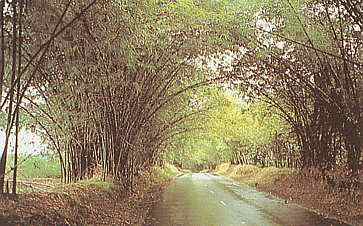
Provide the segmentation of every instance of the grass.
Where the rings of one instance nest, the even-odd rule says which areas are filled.
[[[111,191],[115,186],[113,182],[109,180],[107,181],[103,181],[97,178],[90,179],[68,184],[62,184],[60,180],[61,176],[61,168],[58,159],[47,156],[36,155],[29,158],[25,156],[20,156],[18,160],[19,163],[18,168],[18,182],[20,182],[17,187],[18,193],[24,193],[44,191],[47,192],[63,192],[68,190],[87,189],[93,189],[105,191]],[[170,164],[166,164],[162,167],[154,167],[153,171],[143,185],[147,187],[155,183],[161,183],[166,182],[180,173],[176,167]],[[7,172],[9,172],[6,178],[11,181],[12,179],[12,174],[11,167],[13,166],[14,156],[11,154],[8,158],[7,167]],[[145,185],[147,181],[148,185]],[[11,188],[11,182],[10,184],[10,190]]]
[[[297,170],[288,168],[280,168],[272,167],[262,168],[250,165],[232,165],[224,163],[216,167],[216,173],[222,175],[229,177],[239,182],[256,188],[257,190],[272,194],[277,197],[293,202],[315,211],[327,217],[331,217],[340,220],[346,221],[353,225],[361,225],[362,220],[362,204],[363,197],[359,196],[360,200],[357,204],[349,194],[350,192],[331,189],[325,181],[320,179],[316,179],[313,175],[307,174],[308,175],[303,174]]]
[[[256,166],[248,165],[231,165],[226,163],[218,166],[216,171],[217,173],[234,179],[242,183],[250,185],[250,186],[263,185],[265,186],[274,184],[279,180],[287,176],[294,175],[298,172],[292,169],[286,168],[279,168],[273,167],[261,168]]]
[[[61,170],[60,165],[57,159],[50,156],[35,155],[30,157],[22,155],[18,157],[18,161],[17,182],[18,180],[17,189],[17,193],[27,193],[32,192],[47,191],[55,187],[59,186],[60,182],[61,174]],[[13,189],[12,188],[13,171],[12,168],[14,164],[14,155],[9,155],[7,160],[7,164],[5,180],[9,182],[9,190]]]
[[[91,179],[83,180],[74,183],[64,184],[60,181],[60,168],[56,159],[52,159],[48,157],[36,156],[25,160],[19,167],[19,183],[17,189],[19,194],[15,200],[10,195],[0,203],[0,225],[3,225],[1,220],[5,220],[5,223],[14,222],[10,225],[96,225],[145,225],[144,223],[148,218],[148,214],[153,204],[157,202],[163,189],[168,183],[168,181],[179,173],[178,169],[171,165],[167,164],[163,167],[155,167],[149,172],[146,171],[137,178],[135,178],[136,182],[131,191],[125,189],[111,179],[104,181],[96,177]],[[13,156],[10,156],[8,163],[8,169],[9,171],[13,161]],[[8,173],[7,179],[11,180],[12,173]],[[25,158],[21,157],[20,162]]]
[[[61,170],[60,165],[57,158],[52,158],[49,156],[45,156],[38,155],[28,158],[25,156],[20,156],[18,160],[19,163],[18,168],[18,180],[35,180],[58,179],[61,177]],[[174,166],[170,164],[166,164],[162,167],[154,167],[154,176],[159,178],[161,180],[167,180],[175,176],[180,173],[178,169]],[[12,178],[12,173],[11,168],[13,167],[14,155],[9,155],[7,163],[7,172],[11,171],[7,176],[8,180]],[[84,180],[81,184],[97,186],[106,186],[106,184],[100,184],[98,180],[94,179],[89,180]]]
[[[98,178],[94,178],[90,179],[87,179],[72,183],[66,184],[61,184],[56,187],[52,189],[50,189],[50,192],[61,193],[72,191],[85,190],[97,190],[106,192],[110,192],[114,190],[115,190],[116,186],[111,180],[108,180],[104,181]]]
[[[102,190],[107,191],[109,191],[115,188],[115,184],[110,181],[106,180],[107,181],[102,181],[102,180],[95,178],[91,178],[93,179],[84,180],[80,181],[75,185],[81,188],[93,188]]]
[[[155,171],[154,176],[155,176],[157,180],[164,181],[166,181],[176,176],[180,173],[178,169],[174,166],[170,164],[165,164],[165,166],[163,167],[155,167]]]
[[[226,174],[231,165],[228,163],[225,163],[221,164],[216,167],[216,171],[218,174],[222,174],[222,175]]]
[[[18,180],[28,180],[36,178],[61,178],[61,169],[59,164],[58,159],[47,156],[36,155],[28,158],[25,156],[19,156],[18,161]],[[7,173],[13,167],[14,155],[9,155],[7,163]],[[12,177],[12,172],[10,172],[8,177]]]
[[[163,188],[163,184],[152,184],[155,180],[149,175],[155,172],[149,172],[142,176],[135,185],[135,189],[131,191],[123,190],[121,186],[111,180],[103,181],[96,178],[90,179],[68,184],[61,184],[57,187],[46,192],[39,192],[20,194],[16,199],[12,199],[10,196],[0,202],[0,225],[86,225],[145,225],[149,212],[153,205],[157,202]],[[161,175],[168,176],[172,175],[173,167],[167,167],[167,169],[160,169],[157,175]]]

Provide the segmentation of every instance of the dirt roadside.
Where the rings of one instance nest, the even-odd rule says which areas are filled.
[[[93,181],[88,181],[80,183],[67,185],[52,192],[33,193],[21,194],[17,196],[5,196],[0,199],[0,225],[85,225],[143,225],[147,219],[152,206],[158,199],[166,183],[165,181],[151,185],[147,180],[141,182],[135,187],[133,192],[126,192],[122,190],[117,186],[109,182]]]
[[[257,190],[262,191],[283,199],[287,202],[291,202],[296,203],[304,207],[327,217],[343,221],[355,226],[363,226],[363,203],[362,186],[358,193],[353,196],[344,191],[332,189],[322,180],[317,180],[311,175],[304,175],[295,170],[287,169],[280,169],[273,167],[265,168],[261,168],[254,166],[245,166],[237,165],[223,164],[217,167],[216,172],[221,175],[229,177],[241,183],[247,184],[256,188]]]

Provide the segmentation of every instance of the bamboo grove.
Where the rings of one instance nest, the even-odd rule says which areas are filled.
[[[184,95],[186,91],[206,84],[219,78],[198,79],[192,78],[194,68],[187,59],[199,53],[193,45],[203,49],[203,39],[188,31],[172,30],[172,26],[164,18],[158,7],[146,6],[145,2],[101,1],[32,1],[26,5],[27,10],[17,19],[14,14],[23,6],[23,1],[13,1],[4,5],[14,4],[12,11],[4,7],[3,12],[7,12],[14,21],[14,28],[9,30],[18,33],[22,22],[26,25],[21,37],[16,34],[9,36],[4,35],[5,39],[12,36],[14,49],[5,43],[2,50],[14,51],[15,57],[22,58],[20,74],[16,70],[10,84],[21,84],[21,90],[9,90],[9,135],[11,130],[12,120],[20,111],[31,116],[54,150],[58,153],[64,181],[69,182],[88,178],[100,173],[104,178],[112,177],[127,189],[131,189],[136,177],[158,163],[160,152],[174,131],[174,126],[188,116],[178,113],[186,100]],[[7,147],[4,148],[2,176],[4,174]],[[11,108],[14,96],[17,97],[16,110]],[[16,180],[13,181],[14,194],[16,190]],[[156,28],[155,23],[166,23]],[[14,176],[18,163],[14,163]],[[22,97],[26,104],[20,105]],[[6,23],[2,31],[7,32]],[[4,57],[3,62],[8,59]]]
[[[279,110],[280,114],[290,126],[295,139],[289,138],[288,143],[297,143],[299,156],[297,165],[303,169],[317,169],[329,181],[335,181],[337,174],[331,172],[341,172],[339,180],[343,179],[346,187],[357,188],[358,184],[357,178],[362,152],[363,131],[362,116],[363,79],[362,72],[362,39],[361,35],[362,25],[362,12],[359,3],[354,4],[344,1],[322,1],[320,6],[321,12],[312,14],[311,20],[307,25],[297,14],[296,16],[302,29],[303,39],[291,39],[282,32],[257,31],[269,35],[287,44],[282,48],[278,48],[266,57],[256,61],[256,51],[252,50],[246,55],[234,72],[236,77],[253,90],[251,95],[262,99]],[[329,44],[323,48],[315,43],[307,26],[312,27],[316,26],[328,35],[325,41]],[[291,148],[281,148],[282,154],[286,156]],[[360,27],[355,30],[349,28],[353,24]],[[337,14],[333,16],[332,7],[337,9]],[[289,10],[295,10],[291,4]],[[296,50],[287,54],[292,49]],[[257,77],[259,82],[255,83]],[[280,146],[284,142],[279,142]]]
[[[275,1],[275,7],[266,7],[254,15],[258,17],[254,31],[248,36],[242,36],[233,40],[239,45],[235,48],[229,48],[230,56],[233,60],[234,69],[220,72],[228,75],[232,87],[253,100],[267,103],[270,108],[267,113],[277,113],[287,124],[289,129],[285,131],[274,130],[269,142],[265,142],[266,133],[261,137],[252,133],[220,138],[218,144],[223,144],[218,150],[225,155],[216,155],[207,160],[201,155],[202,160],[213,166],[221,161],[229,161],[233,164],[253,164],[263,166],[294,167],[327,181],[333,187],[338,187],[356,194],[359,185],[358,176],[362,169],[362,145],[363,137],[362,106],[363,90],[362,59],[362,10],[359,2],[337,1],[286,1]],[[252,118],[251,124],[256,123],[260,126],[251,129],[262,129],[267,123],[263,120],[272,120],[266,116],[262,121],[249,116],[253,111],[245,109],[241,117],[246,116]],[[183,150],[193,146],[182,138],[175,142],[175,146]],[[218,120],[226,121],[225,125],[249,127],[229,119],[225,120],[224,116],[218,116]],[[178,164],[186,158],[182,152],[181,156],[169,157]],[[226,134],[227,128],[218,130],[218,135]],[[213,125],[210,133],[215,133],[215,124],[207,123]],[[198,161],[191,161],[199,168]],[[213,135],[210,143],[215,142]],[[229,112],[222,109],[224,115]],[[264,115],[265,113],[257,113],[254,115]],[[204,131],[198,134],[206,136]],[[251,140],[249,136],[254,136]]]
[[[54,116],[60,120],[62,127],[52,133],[67,135],[67,139],[57,145],[59,150],[65,150],[63,163],[64,177],[68,181],[79,180],[93,175],[97,169],[101,168],[104,177],[111,176],[118,180],[124,187],[131,188],[135,177],[157,163],[158,154],[169,131],[173,127],[172,123],[178,116],[172,113],[178,109],[171,109],[184,89],[182,80],[187,79],[190,69],[180,56],[181,47],[183,40],[160,40],[158,34],[153,35],[149,33],[143,34],[139,31],[150,32],[144,29],[146,15],[139,15],[135,12],[138,8],[124,8],[127,14],[119,15],[120,7],[125,7],[109,4],[99,4],[94,14],[84,19],[83,24],[76,28],[77,32],[68,33],[65,41],[56,46],[48,63],[49,67],[49,72],[53,70],[60,72],[48,77],[50,97],[46,99],[51,109],[57,109]],[[141,35],[150,35],[147,40]],[[64,58],[72,60],[64,63]],[[176,81],[181,81],[178,86]]]
[[[262,99],[279,112],[291,128],[291,136],[277,136],[273,143],[260,148],[260,160],[265,165],[283,161],[288,154],[289,160],[286,165],[307,169],[316,168],[325,174],[342,166],[355,187],[362,150],[362,34],[349,28],[354,24],[363,30],[362,12],[359,3],[352,4],[348,0],[308,1],[322,6],[320,14],[309,17],[310,24],[305,24],[288,0],[282,1],[301,29],[291,38],[281,25],[281,32],[266,31],[255,27],[247,35],[241,30],[248,25],[228,18],[225,22],[218,17],[213,19],[195,18],[204,14],[213,17],[213,13],[200,12],[190,15],[183,9],[178,11],[179,1],[65,0],[0,0],[0,98],[1,110],[6,113],[6,140],[0,163],[0,190],[9,192],[9,186],[5,182],[7,158],[11,134],[15,134],[15,160],[12,164],[12,192],[16,193],[17,159],[19,119],[23,113],[30,116],[54,151],[58,154],[64,182],[72,182],[100,174],[103,178],[111,177],[130,190],[139,176],[161,162],[162,155],[174,135],[183,132],[183,127],[179,125],[189,117],[198,113],[198,109],[189,110],[190,92],[201,86],[237,81],[242,91],[249,88],[251,97]],[[247,52],[235,62],[233,70],[215,75],[199,71],[192,62],[200,56],[207,56],[229,49],[235,50],[243,45]],[[325,28],[322,32],[327,36],[325,45],[316,45],[310,31],[311,27]],[[286,42],[283,48],[266,47],[261,38],[273,38]],[[204,1],[180,1],[180,5],[191,10],[200,6]],[[233,161],[237,163],[252,163],[241,151],[235,153]],[[340,10],[334,18],[329,11],[332,6]],[[262,15],[266,21],[273,16],[263,11]],[[222,16],[239,15],[243,13],[233,11]],[[241,144],[230,144],[241,150]]]
[[[9,192],[9,179],[5,184],[5,176],[13,171],[12,186],[12,193],[16,193],[17,175],[17,167],[23,162],[18,162],[19,126],[20,115],[22,111],[30,113],[23,105],[24,99],[29,99],[28,94],[29,87],[33,87],[36,75],[39,71],[51,44],[65,29],[71,25],[91,7],[95,2],[91,3],[80,10],[76,16],[67,22],[61,23],[67,10],[67,7],[58,19],[58,23],[48,35],[39,40],[39,49],[32,48],[33,35],[29,28],[29,21],[27,21],[27,15],[31,14],[32,10],[32,4],[28,1],[19,0],[7,1],[3,0],[0,6],[0,25],[1,35],[0,72],[1,110],[6,112],[6,134],[5,143],[1,158],[0,171],[0,181],[1,193],[6,187],[6,192]],[[14,152],[15,158],[10,171],[6,172],[7,157],[9,151],[11,134],[15,133],[15,148]]]

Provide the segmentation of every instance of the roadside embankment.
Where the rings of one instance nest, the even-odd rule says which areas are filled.
[[[143,225],[148,217],[150,208],[158,199],[162,190],[170,178],[176,174],[176,169],[170,166],[166,166],[163,168],[155,168],[154,172],[146,173],[140,177],[132,192],[126,192],[110,181],[102,181],[98,179],[85,180],[80,182],[63,185],[55,189],[44,192],[19,194],[15,197],[9,196],[0,199],[0,225]]]
[[[347,222],[353,225],[362,225],[363,213],[363,198],[361,194],[362,190],[353,198],[348,192],[336,189],[332,189],[324,180],[318,179],[313,175],[303,174],[297,170],[285,168],[282,169],[273,167],[260,168],[260,167],[248,165],[239,165],[221,164],[216,169],[216,173],[222,175],[229,177],[241,183],[247,184],[256,188],[257,190],[272,194],[277,197],[284,199],[288,202],[293,202],[319,213],[327,217],[336,219]]]

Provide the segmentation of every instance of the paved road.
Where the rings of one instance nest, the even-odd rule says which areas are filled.
[[[341,224],[331,220],[325,219],[294,204],[287,204],[282,200],[270,197],[263,193],[254,190],[247,186],[240,185],[230,180],[223,177],[202,173],[204,174],[186,174],[176,179],[165,192],[161,201],[153,211],[153,215],[156,220],[155,226],[346,226],[346,224]]]

